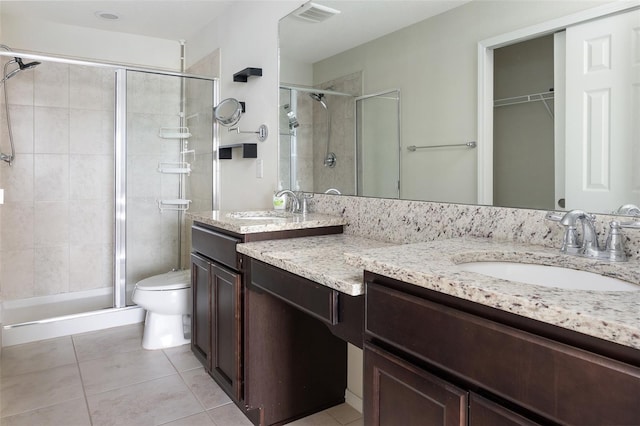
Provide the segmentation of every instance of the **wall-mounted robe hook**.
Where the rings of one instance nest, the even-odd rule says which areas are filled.
[[[262,124],[263,125],[260,125],[257,131],[242,131],[238,128],[240,127],[230,128],[229,131],[230,132],[234,131],[239,134],[241,133],[245,133],[256,134],[259,141],[262,142],[266,140],[268,136],[268,129],[266,125]]]

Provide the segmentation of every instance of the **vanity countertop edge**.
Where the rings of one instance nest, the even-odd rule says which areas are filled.
[[[192,220],[239,234],[247,234],[315,228],[338,226],[346,225],[349,222],[343,217],[316,213],[302,214],[293,214],[274,212],[274,214],[280,214],[283,216],[278,218],[259,220],[254,220],[241,217],[233,217],[232,215],[239,212],[219,210],[214,211],[194,212],[188,212],[186,217]],[[257,211],[256,213],[264,213],[267,211]],[[252,212],[241,212],[244,214],[249,214]]]
[[[634,348],[640,349],[640,291],[624,292],[570,290],[548,287],[498,279],[475,273],[462,271],[454,267],[456,263],[487,260],[502,260],[570,267],[622,278],[635,283],[640,282],[640,262],[635,260],[621,264],[587,260],[561,254],[554,248],[480,238],[457,238],[420,243],[398,245],[346,234],[239,243],[236,250],[240,253],[350,295],[355,296],[364,294],[363,270],[368,271],[487,306]]]

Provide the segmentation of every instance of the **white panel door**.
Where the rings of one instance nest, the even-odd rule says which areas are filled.
[[[639,125],[640,117],[640,11],[636,10],[568,28],[566,40],[567,59],[566,66],[566,209],[578,208],[589,211],[611,211],[623,204],[632,203],[637,204],[640,200],[640,129]]]

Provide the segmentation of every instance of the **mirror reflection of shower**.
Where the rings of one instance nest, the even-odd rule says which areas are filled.
[[[336,164],[337,158],[335,153],[330,151],[331,131],[331,113],[329,109],[325,100],[324,101],[325,95],[322,93],[310,93],[309,96],[314,100],[320,103],[320,104],[324,109],[326,113],[327,119],[327,129],[326,152],[325,157],[323,163],[325,167],[333,168]]]
[[[2,81],[0,80],[4,94],[5,104],[5,109],[7,121],[7,127],[10,145],[10,154],[7,154],[0,152],[0,160],[2,160],[12,166],[15,158],[15,150],[11,124],[8,96],[6,88],[6,81],[18,74],[20,71],[32,69],[41,64],[38,62],[29,62],[25,64],[21,57],[15,57],[4,64]],[[10,52],[13,51],[7,46],[0,43],[0,48]],[[9,71],[10,66],[17,65],[17,68]]]

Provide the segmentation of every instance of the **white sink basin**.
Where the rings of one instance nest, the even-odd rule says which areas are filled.
[[[281,212],[270,210],[266,210],[264,211],[243,211],[228,213],[229,217],[234,219],[251,220],[269,220],[284,219],[292,217],[292,214],[287,212]]]
[[[640,286],[618,279],[604,276],[594,273],[559,267],[542,265],[507,262],[469,262],[456,265],[460,270],[477,273],[497,278],[548,287],[576,290],[607,291],[640,291]]]

